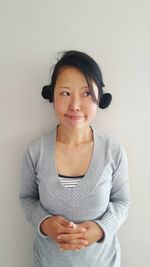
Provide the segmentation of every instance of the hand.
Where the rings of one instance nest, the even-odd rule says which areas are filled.
[[[86,230],[85,227],[76,227],[76,225],[74,223],[67,220],[60,216],[52,216],[48,218],[47,218],[41,222],[40,228],[41,232],[42,232],[51,238],[56,241],[60,248],[66,250],[73,250],[82,248],[84,244],[83,244],[85,241],[85,239],[83,243],[82,237],[84,240],[84,234]],[[59,238],[61,237],[59,236],[63,236],[65,237],[64,240]]]
[[[104,238],[104,233],[101,227],[99,226],[98,226],[96,222],[92,221],[87,221],[80,224],[76,224],[75,227],[79,229],[85,228],[86,230],[87,231],[81,234],[75,234],[77,233],[71,234],[66,234],[60,235],[61,239],[60,247],[66,250],[70,249],[70,245],[73,244],[83,244],[83,247],[87,246],[100,240]]]
[[[86,230],[85,237],[88,243],[88,245],[89,245],[103,239],[105,234],[104,233],[103,229],[94,221],[86,221],[82,223],[77,226],[82,228],[84,228],[82,227],[86,228]]]

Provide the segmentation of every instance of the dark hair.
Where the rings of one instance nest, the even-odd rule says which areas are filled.
[[[54,68],[53,73],[51,79],[51,84],[49,85],[44,86],[41,93],[44,99],[49,99],[50,103],[54,101],[54,90],[58,75],[60,70],[67,66],[74,67],[81,71],[85,77],[92,97],[93,101],[97,103],[100,108],[104,109],[108,107],[112,99],[112,98],[111,94],[103,92],[103,87],[105,86],[103,80],[101,71],[98,65],[94,60],[94,59],[85,53],[78,51],[74,50],[70,50],[63,53],[62,57],[59,59]],[[95,96],[92,84],[93,80],[94,81],[98,88],[99,93],[100,101],[97,101],[96,96]]]

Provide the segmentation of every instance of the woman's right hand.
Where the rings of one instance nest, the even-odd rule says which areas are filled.
[[[58,245],[61,249],[61,241],[58,237],[62,234],[64,235],[64,234],[73,236],[73,239],[70,240],[69,243],[66,243],[66,250],[76,250],[84,247],[84,244],[86,244],[86,240],[84,236],[86,231],[86,228],[82,227],[76,227],[76,225],[74,223],[67,220],[61,216],[52,216],[47,218],[41,222],[40,227],[41,232],[45,234],[57,242]]]

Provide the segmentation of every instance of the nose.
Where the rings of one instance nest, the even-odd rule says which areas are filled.
[[[69,106],[71,111],[80,111],[81,107],[81,102],[79,97],[77,96],[72,96],[70,100],[70,106]]]

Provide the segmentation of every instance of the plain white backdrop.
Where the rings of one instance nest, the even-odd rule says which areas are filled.
[[[130,194],[131,201],[129,217],[119,231],[119,236],[122,252],[122,267],[149,267],[150,239],[150,210],[149,206],[150,200],[150,166],[149,162],[150,144],[150,79],[149,75],[150,69],[150,0],[102,0],[75,0],[12,0],[0,0],[0,128],[0,233],[0,266],[5,267],[32,267],[32,254],[34,234],[34,230],[31,225],[27,223],[19,202],[19,192],[22,154],[26,146],[30,141],[53,128],[57,123],[53,110],[53,106],[40,97],[42,86],[50,82],[50,66],[56,62],[56,53],[63,50],[76,49],[89,53],[99,64],[102,70],[106,91],[111,93],[113,97],[112,105],[106,110],[99,110],[96,118],[93,124],[98,130],[106,132],[112,135],[124,145],[127,153],[129,162]]]

